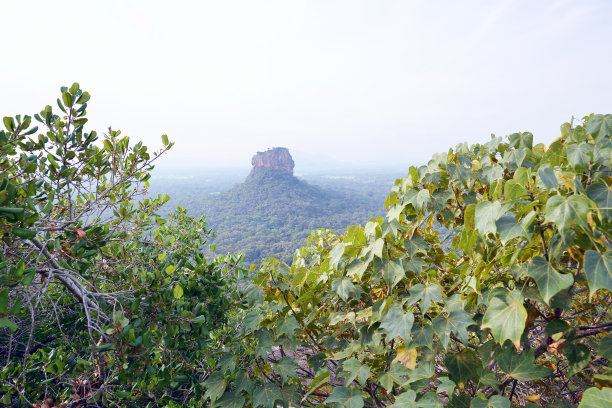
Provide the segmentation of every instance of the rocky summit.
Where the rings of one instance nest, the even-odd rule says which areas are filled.
[[[249,177],[253,176],[257,171],[264,168],[269,169],[278,169],[286,171],[293,176],[293,170],[295,164],[287,148],[281,147],[275,147],[263,152],[257,152],[252,158],[251,162],[253,167],[249,175]]]

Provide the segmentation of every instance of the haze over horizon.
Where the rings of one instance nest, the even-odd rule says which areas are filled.
[[[162,167],[248,167],[254,152],[282,145],[298,156],[363,166],[403,166],[426,162],[432,154],[464,141],[472,143],[488,140],[490,134],[504,135],[517,131],[533,131],[536,141],[549,142],[559,135],[559,125],[575,116],[612,111],[609,96],[612,92],[610,41],[612,37],[612,3],[594,0],[582,1],[563,0],[539,2],[505,0],[492,2],[474,1],[447,4],[443,10],[435,2],[413,1],[367,2],[363,1],[173,2],[115,1],[93,4],[73,1],[39,2],[8,2],[3,4],[4,20],[0,30],[4,58],[0,61],[2,98],[0,104],[1,115],[34,114],[50,103],[55,108],[60,86],[77,82],[93,96],[89,104],[89,129],[106,130],[109,125],[154,148],[160,147],[160,134],[167,133],[176,146],[160,163]]]

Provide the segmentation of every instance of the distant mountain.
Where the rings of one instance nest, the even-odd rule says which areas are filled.
[[[205,214],[210,227],[217,232],[215,241],[218,253],[235,252],[244,252],[246,261],[252,263],[271,256],[290,262],[296,249],[305,245],[305,240],[313,229],[325,227],[341,232],[350,224],[364,224],[369,218],[384,215],[382,202],[362,195],[335,191],[315,186],[293,176],[293,159],[286,148],[275,148],[264,152],[260,152],[252,158],[253,169],[244,182],[235,186],[228,191],[212,195],[203,200],[201,209]]]

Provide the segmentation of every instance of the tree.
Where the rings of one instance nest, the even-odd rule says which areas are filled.
[[[434,155],[427,165],[411,168],[407,176],[397,181],[386,201],[387,217],[371,219],[365,226],[350,226],[342,236],[326,230],[315,230],[290,267],[273,259],[259,267],[245,295],[251,307],[240,323],[241,341],[228,351],[228,357],[237,360],[234,371],[223,365],[207,383],[209,400],[217,406],[283,406],[415,407],[509,407],[513,404],[578,404],[582,407],[605,406],[610,399],[612,379],[609,363],[612,340],[610,314],[612,282],[611,228],[612,172],[612,114],[586,117],[581,125],[563,124],[562,135],[549,146],[533,143],[532,133],[515,133],[504,139],[495,136],[486,144],[461,144],[445,153]]]
[[[128,137],[110,128],[100,141],[96,131],[85,131],[88,96],[76,83],[69,88],[63,87],[57,103],[61,113],[57,116],[49,105],[34,117],[45,130],[32,127],[31,116],[4,117],[5,130],[0,131],[0,235],[2,240],[0,258],[0,386],[2,403],[30,403],[48,398],[50,403],[76,405],[98,401],[106,404],[131,402],[136,405],[184,403],[201,397],[202,389],[199,383],[209,375],[207,356],[218,347],[224,335],[229,311],[233,307],[231,277],[240,258],[229,256],[207,261],[200,254],[210,233],[203,219],[190,218],[181,207],[165,221],[155,213],[168,200],[168,196],[146,197],[146,189],[154,161],[173,145],[162,135],[163,148],[151,155],[142,143],[131,145]]]

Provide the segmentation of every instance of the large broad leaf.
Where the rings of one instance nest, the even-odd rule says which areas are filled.
[[[537,285],[543,300],[547,303],[555,295],[561,291],[570,287],[574,281],[572,274],[562,274],[556,271],[550,263],[540,255],[532,259],[532,264],[528,266],[527,271],[528,275],[534,279]]]
[[[479,378],[479,372],[482,367],[482,362],[480,358],[473,350],[467,348],[458,353],[447,355],[444,361],[449,373],[449,378],[458,384],[462,383],[465,384],[467,380],[471,380],[477,382]]]
[[[595,138],[604,137],[608,137],[612,136],[612,114],[608,114],[604,115],[598,114],[590,118],[586,125],[586,133],[591,135]]]
[[[400,336],[407,344],[410,340],[410,336],[414,320],[414,315],[410,312],[404,312],[400,304],[396,303],[393,303],[382,320],[381,324],[381,328],[385,330],[389,340]]]
[[[300,326],[297,320],[294,316],[290,315],[281,321],[278,327],[277,332],[278,336],[285,334],[289,337],[293,336],[296,329],[298,329]]]
[[[568,360],[569,366],[568,376],[571,376],[581,371],[588,365],[591,360],[591,354],[590,349],[586,346],[582,344],[576,343],[572,343],[565,346],[564,350],[564,354]]]
[[[402,263],[396,260],[389,260],[385,262],[384,267],[382,271],[383,275],[383,279],[387,285],[391,289],[402,280],[405,276],[404,267],[403,269]]]
[[[432,301],[442,301],[442,295],[440,286],[436,284],[432,284],[425,286],[422,284],[418,284],[413,286],[410,290],[410,297],[408,303],[411,305],[421,300],[420,306],[422,314],[428,311]]]
[[[538,171],[538,175],[540,179],[544,185],[548,190],[553,190],[557,189],[558,181],[554,171],[549,168],[543,168]]]
[[[203,384],[206,389],[206,392],[204,396],[204,399],[210,398],[212,404],[223,395],[226,387],[226,383],[223,376],[222,372],[214,372]]]
[[[481,201],[476,205],[475,212],[475,227],[481,235],[485,236],[489,233],[497,233],[496,221],[501,217],[503,212],[501,204],[497,201]]]
[[[438,336],[443,347],[446,348],[449,342],[450,336],[453,332],[464,344],[468,342],[468,336],[467,327],[473,324],[474,322],[466,312],[462,310],[455,310],[446,317],[438,316],[433,321],[433,327],[434,331]]]
[[[437,391],[438,394],[445,393],[450,397],[453,393],[456,387],[456,384],[451,380],[447,377],[440,377],[439,379],[440,383],[437,387],[436,391]]]
[[[612,218],[612,185],[608,186],[603,183],[595,183],[590,185],[587,189],[587,193],[591,199],[595,202],[600,209],[603,218],[608,220]]]
[[[584,393],[580,404],[577,408],[599,408],[608,407],[612,406],[612,388],[606,388],[598,389],[594,387],[587,389]]]
[[[370,369],[367,365],[363,364],[355,358],[350,359],[345,361],[342,365],[342,371],[339,375],[344,377],[346,385],[350,385],[356,378],[360,384],[364,385],[370,375]]]
[[[428,392],[421,397],[413,406],[417,408],[442,408],[442,404],[440,402],[437,394],[432,392]]]
[[[223,395],[214,405],[214,407],[223,408],[243,408],[245,405],[245,398],[239,393],[228,392]]]
[[[574,223],[582,225],[586,225],[586,216],[590,209],[590,204],[588,199],[583,196],[577,195],[572,195],[568,197],[560,195],[556,195],[549,198],[546,204],[546,208],[545,213],[547,222],[551,222],[556,224],[561,232],[568,228]]]
[[[600,340],[599,343],[598,352],[597,350],[597,355],[605,358],[611,361],[612,357],[612,336],[608,335]]]
[[[589,286],[590,294],[593,295],[598,289],[603,288],[612,291],[612,251],[607,251],[603,256],[598,251],[590,250],[585,253],[584,260],[584,269]]]
[[[415,347],[424,346],[433,349],[433,328],[431,324],[424,323],[422,326],[418,324],[414,326],[412,330],[412,341],[411,345]]]
[[[341,404],[341,406],[348,408],[362,408],[364,404],[361,394],[361,392],[353,388],[349,388],[343,386],[339,387],[335,387],[332,393],[325,401],[325,403],[331,403],[335,402]]]
[[[521,381],[531,381],[545,377],[553,373],[552,369],[534,364],[535,362],[534,351],[530,349],[522,351],[519,355],[513,347],[508,347],[499,355],[497,361],[500,369],[505,373],[515,379]]]
[[[507,398],[497,395],[493,395],[489,400],[483,398],[479,396],[471,400],[471,408],[510,408],[511,404]]]
[[[490,328],[494,338],[498,343],[503,344],[506,340],[510,340],[518,347],[520,343],[520,339],[525,327],[527,316],[527,312],[523,305],[523,298],[519,291],[515,290],[511,292],[505,291],[492,298],[483,319],[482,328]]]
[[[394,404],[389,407],[391,408],[411,408],[415,406],[416,393],[412,390],[409,390],[397,396]]]
[[[279,373],[284,381],[287,381],[287,379],[291,378],[295,379],[298,378],[297,369],[298,371],[299,367],[291,357],[285,356],[278,361],[275,366],[275,371]]]
[[[578,170],[578,169],[583,170],[587,169],[591,160],[592,153],[593,149],[592,145],[586,142],[582,142],[578,144],[571,144],[567,146],[567,158],[570,165]]]
[[[276,401],[282,401],[282,396],[281,391],[276,384],[270,383],[265,383],[261,386],[256,387],[253,394],[255,407],[262,406],[265,408],[276,408]]]
[[[519,237],[527,238],[527,233],[525,229],[522,224],[517,221],[515,215],[509,214],[502,217],[496,221],[496,227],[500,237],[500,239],[504,245],[509,241],[514,238]]]
[[[361,287],[354,284],[350,278],[336,278],[332,283],[332,290],[341,298],[345,301],[351,299],[358,299],[362,291]]]

